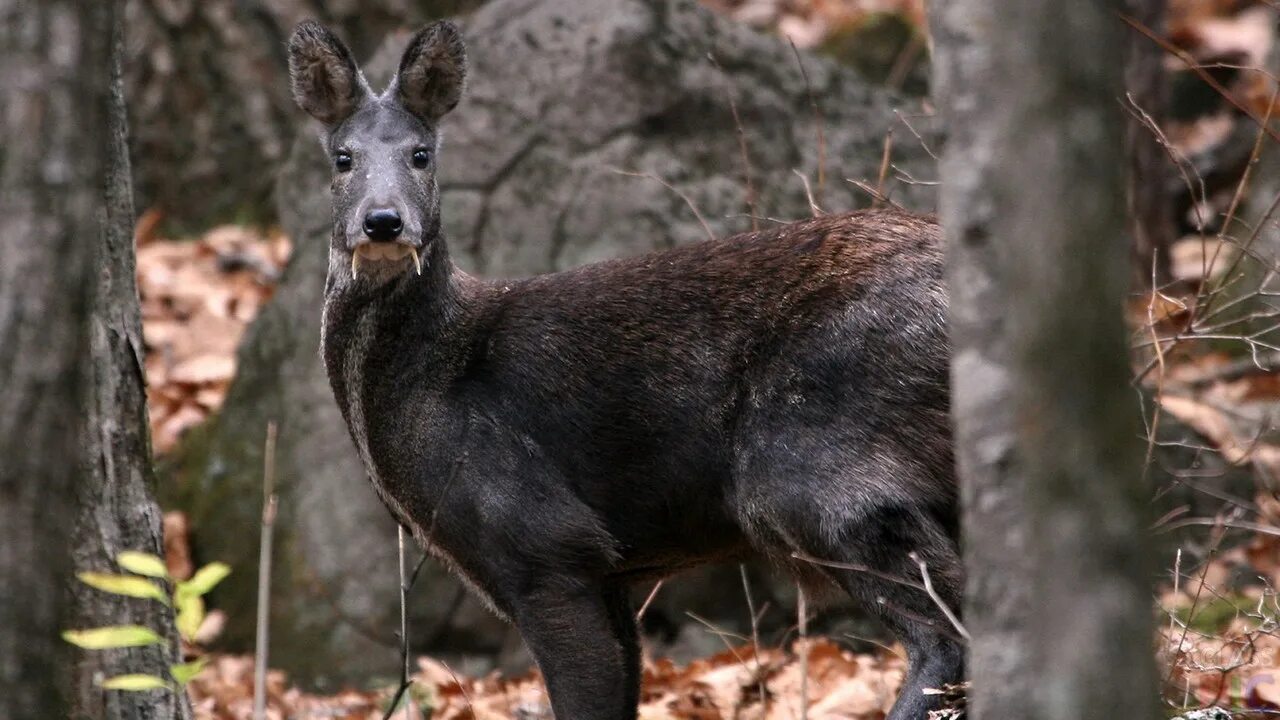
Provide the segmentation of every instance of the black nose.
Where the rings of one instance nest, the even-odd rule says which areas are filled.
[[[398,213],[395,209],[387,208],[371,210],[366,216],[363,223],[364,232],[372,241],[390,241],[395,239],[401,232],[403,225]]]

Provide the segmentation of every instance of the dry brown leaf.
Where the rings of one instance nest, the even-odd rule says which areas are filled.
[[[175,412],[167,416],[161,424],[153,432],[153,443],[157,452],[162,453],[173,448],[186,430],[202,422],[206,415],[204,410],[193,404],[184,405]]]
[[[1161,407],[1179,420],[1193,428],[1207,439],[1228,462],[1235,464],[1254,463],[1274,477],[1280,477],[1280,447],[1258,442],[1251,438],[1238,437],[1230,422],[1224,413],[1211,405],[1188,397],[1165,393],[1160,398]]]
[[[235,357],[219,354],[204,354],[189,358],[179,363],[170,370],[168,377],[170,382],[191,385],[198,385],[210,383],[224,383],[230,381],[234,374],[235,366]]]
[[[180,511],[171,511],[164,513],[162,523],[163,530],[164,556],[167,570],[171,577],[180,580],[184,580],[190,578],[194,570],[189,542],[189,521],[187,515]]]

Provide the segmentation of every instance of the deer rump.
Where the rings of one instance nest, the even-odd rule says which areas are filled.
[[[639,647],[630,594],[633,583],[707,562],[762,554],[815,589],[839,589],[877,615],[909,651],[910,668],[891,720],[922,718],[938,701],[921,691],[963,679],[963,651],[939,607],[920,586],[914,555],[926,563],[941,601],[958,608],[963,578],[956,543],[956,502],[948,412],[948,344],[939,229],[931,219],[886,210],[830,216],[648,255],[510,282],[482,282],[452,265],[440,227],[435,168],[439,119],[459,101],[466,68],[461,36],[448,22],[429,25],[410,42],[396,79],[382,95],[370,91],[342,43],[317,24],[301,25],[291,41],[291,66],[298,103],[322,124],[321,140],[335,160],[334,213],[322,348],[332,388],[375,488],[399,521],[519,629],[545,676],[557,718],[634,718],[639,695]]]

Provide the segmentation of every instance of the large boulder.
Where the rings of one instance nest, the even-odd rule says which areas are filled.
[[[472,67],[467,97],[445,123],[445,148],[441,157],[445,227],[455,257],[465,269],[491,277],[548,272],[595,260],[649,251],[812,214],[806,177],[815,203],[828,212],[868,205],[870,197],[846,178],[879,186],[886,133],[896,129],[884,191],[909,208],[932,210],[931,187],[898,181],[895,177],[933,178],[933,160],[914,132],[938,140],[918,108],[869,86],[852,72],[805,54],[803,71],[787,42],[732,24],[688,0],[495,0],[463,21]],[[272,627],[272,663],[319,684],[374,672],[394,673],[397,600],[395,526],[366,481],[327,387],[317,350],[330,218],[327,163],[312,137],[299,138],[278,182],[279,215],[297,250],[276,297],[256,322],[239,353],[240,372],[219,417],[187,442],[171,483],[175,501],[191,511],[199,552],[231,563],[238,570],[213,599],[231,615],[228,643],[244,646],[251,642],[262,441],[267,420],[278,421],[281,506]],[[414,648],[437,653],[518,658],[519,640],[431,564],[413,594]],[[747,619],[736,569],[702,578],[700,591],[665,590],[649,614],[669,626],[689,608],[733,628]],[[385,80],[405,35],[378,53],[369,74]],[[894,115],[897,110],[914,119],[911,131]]]

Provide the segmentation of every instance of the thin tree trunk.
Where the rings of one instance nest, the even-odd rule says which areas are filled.
[[[1128,226],[1132,252],[1132,269],[1136,287],[1162,286],[1171,279],[1169,252],[1175,238],[1175,217],[1168,182],[1171,168],[1170,159],[1147,122],[1159,123],[1164,119],[1168,95],[1167,74],[1163,66],[1164,50],[1137,31],[1127,29],[1128,43],[1125,84],[1128,96],[1123,102],[1128,111],[1126,121],[1126,150],[1129,168],[1127,178]],[[1163,32],[1167,0],[1125,0],[1126,10],[1134,20],[1158,32]],[[1142,113],[1150,120],[1144,122]]]
[[[1137,461],[1137,415],[1128,380],[1122,306],[1130,265],[1124,235],[1122,78],[1125,42],[1115,3],[1044,0],[935,0],[935,78],[950,136],[942,165],[941,215],[947,230],[952,313],[954,415],[962,490],[968,579],[965,620],[971,633],[972,717],[978,720],[1017,718],[1155,718],[1157,710],[1145,510],[1149,498]]]
[[[76,492],[77,507],[73,554],[75,570],[118,572],[114,558],[125,549],[163,555],[160,512],[152,493],[153,480],[142,358],[141,326],[133,238],[134,212],[123,85],[120,73],[121,29],[118,16],[111,30],[114,39],[109,84],[110,104],[102,141],[108,153],[104,187],[105,213],[101,231],[86,373],[90,379],[85,428],[81,448],[83,479]],[[168,638],[169,645],[82,653],[76,669],[75,718],[186,719],[192,715],[185,694],[168,691],[129,692],[105,691],[97,686],[101,678],[132,673],[146,673],[167,677],[167,667],[180,659],[172,609],[157,602],[111,595],[73,582],[76,627],[134,624],[155,629]]]
[[[86,379],[83,358],[89,346],[87,324],[92,283],[90,269],[100,225],[107,152],[105,138],[109,83],[111,22],[114,3],[101,0],[0,0],[0,215],[0,461],[0,600],[0,718],[60,718],[69,710],[71,650],[57,635],[68,623],[66,588],[71,576],[70,539],[74,513],[72,494],[84,471],[76,462]]]

